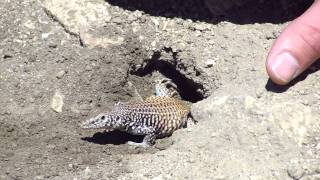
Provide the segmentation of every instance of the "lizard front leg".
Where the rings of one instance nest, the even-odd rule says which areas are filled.
[[[146,148],[147,147],[149,147],[155,144],[156,136],[154,133],[150,133],[152,134],[148,134],[146,135],[141,143],[131,142],[133,141],[128,141],[127,144],[134,146],[138,146]]]
[[[156,95],[157,96],[163,96],[172,97],[178,94],[177,90],[177,86],[173,83],[171,79],[163,78],[165,79],[157,80],[156,81],[155,89]]]
[[[137,125],[139,126],[132,126],[129,130],[128,128],[128,132],[134,135],[146,135],[141,143],[131,142],[133,141],[128,141],[127,144],[134,146],[149,147],[155,144],[156,137],[154,128],[150,127],[148,127]]]

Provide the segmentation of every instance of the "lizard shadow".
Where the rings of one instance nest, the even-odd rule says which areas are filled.
[[[286,85],[278,85],[272,82],[273,81],[269,78],[266,84],[265,88],[268,92],[269,91],[276,93],[282,93],[286,91],[293,86],[301,81],[305,80],[309,75],[314,73],[320,70],[320,63],[319,59],[309,68],[301,74],[295,79],[288,84]]]
[[[112,131],[106,132],[99,132],[95,133],[92,137],[85,137],[81,138],[82,140],[97,144],[105,145],[107,144],[111,144],[116,145],[125,144],[129,141],[138,142],[142,142],[144,136],[140,135],[132,135],[128,133],[122,131],[116,130]]]

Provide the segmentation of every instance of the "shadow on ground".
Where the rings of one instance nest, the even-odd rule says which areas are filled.
[[[124,9],[132,11],[138,10],[153,16],[160,16],[170,18],[178,17],[184,19],[190,19],[194,21],[202,21],[215,24],[223,21],[227,21],[238,24],[267,23],[283,23],[292,20],[303,13],[312,3],[312,0],[299,1],[285,0],[259,0],[261,1],[253,0],[247,0],[241,5],[230,5],[233,1],[229,0],[225,1],[217,0],[212,0],[213,6],[217,9],[216,5],[222,8],[227,6],[231,6],[231,8],[224,8],[226,9],[221,15],[213,15],[209,10],[203,1],[197,0],[163,0],[159,1],[153,0],[105,0],[109,3],[115,6],[118,6]]]
[[[132,135],[121,131],[115,130],[116,131],[104,132],[99,132],[95,133],[92,137],[87,137],[81,138],[82,140],[97,144],[105,145],[107,144],[111,144],[116,145],[125,144],[129,141],[138,142],[142,142],[144,136],[142,136]]]

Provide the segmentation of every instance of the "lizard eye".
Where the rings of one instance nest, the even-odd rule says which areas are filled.
[[[101,115],[101,119],[104,120],[105,118],[104,114],[102,117]]]

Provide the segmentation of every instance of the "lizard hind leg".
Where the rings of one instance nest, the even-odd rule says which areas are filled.
[[[191,127],[197,124],[198,122],[192,117],[188,117],[187,121],[186,125],[187,123],[187,127]]]
[[[194,117],[190,114],[189,114],[183,126],[183,128],[187,128],[192,127],[198,123],[198,121],[194,119]]]

